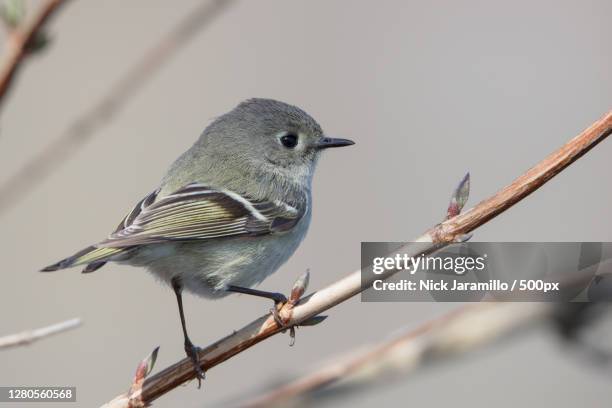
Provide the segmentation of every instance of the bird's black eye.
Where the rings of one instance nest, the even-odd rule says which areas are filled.
[[[287,148],[292,149],[296,147],[298,143],[298,137],[296,134],[290,133],[281,137],[280,140],[283,146]]]

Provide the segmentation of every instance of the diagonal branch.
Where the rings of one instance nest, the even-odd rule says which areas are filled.
[[[0,103],[2,102],[16,74],[29,52],[28,50],[29,46],[41,32],[45,24],[66,0],[46,0],[28,24],[14,28],[9,34],[7,42],[7,51],[2,65],[0,68]]]
[[[69,330],[73,329],[81,325],[81,320],[78,318],[74,318],[69,320],[45,327],[33,330],[30,330],[19,333],[6,336],[0,338],[0,349],[30,344],[43,338]]]
[[[424,241],[437,241],[448,242],[475,229],[514,205],[540,187],[575,161],[581,157],[612,133],[612,110],[580,134],[526,172],[510,184],[491,197],[481,202],[470,210],[431,229],[419,240]]]
[[[418,253],[410,253],[411,249],[403,247],[397,251],[416,257],[421,254],[433,252],[441,247],[458,239],[496,216],[533,192],[612,133],[612,110],[577,136],[493,196],[481,202],[465,213],[442,223],[427,231],[418,241],[430,244],[420,245]],[[369,286],[369,282],[364,282],[362,287],[360,270],[351,274],[303,299],[288,311],[284,308],[278,312],[287,326],[281,327],[271,315],[263,315],[241,329],[209,346],[199,353],[200,362],[203,369],[207,370],[290,326],[297,325],[356,295]],[[108,406],[119,407],[146,406],[159,397],[194,377],[194,369],[189,359],[183,359],[146,380],[141,389],[130,395],[124,395],[123,400],[131,403],[120,403]],[[378,275],[377,279],[386,278],[399,271],[390,271],[386,274]]]
[[[0,186],[0,213],[8,210],[45,179],[89,140],[117,114],[173,55],[198,33],[213,22],[219,14],[232,4],[235,0],[212,0],[201,3],[193,10],[156,44],[144,53],[140,59],[116,82],[110,86],[107,94],[92,107],[74,120],[58,138],[45,148]]]

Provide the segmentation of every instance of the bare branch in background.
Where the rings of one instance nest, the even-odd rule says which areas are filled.
[[[513,299],[510,295],[503,293],[484,299],[482,303],[462,307],[392,339],[362,349],[347,356],[328,363],[310,373],[270,389],[261,396],[246,399],[241,406],[246,407],[294,406],[320,403],[324,400],[345,394],[365,391],[369,387],[387,384],[408,374],[437,363],[448,363],[455,357],[515,335],[522,329],[533,327],[535,323],[551,323],[549,327],[555,329],[564,337],[568,338],[568,330],[577,330],[601,316],[603,311],[595,306],[607,306],[607,302],[602,303],[592,302],[529,302],[502,303]],[[574,275],[559,274],[554,280],[560,283],[562,288],[583,288],[586,281],[592,280],[593,267],[588,267]],[[604,276],[612,271],[612,262],[606,262],[595,266],[597,272]],[[600,359],[603,352],[591,348],[586,351],[595,351]]]
[[[81,325],[81,320],[78,318],[74,318],[66,321],[42,328],[26,331],[16,334],[0,337],[0,349],[14,347],[23,345],[27,345],[44,338],[66,331],[73,329]]]
[[[612,110],[580,134],[493,196],[483,201],[465,213],[445,221],[431,229],[417,240],[430,244],[419,247],[419,253],[410,253],[411,248],[402,247],[397,252],[406,252],[413,257],[432,252],[459,239],[526,197],[583,155],[612,133]],[[284,325],[280,325],[272,315],[263,315],[241,329],[198,352],[202,369],[207,370],[275,334],[312,318],[359,293],[372,282],[364,282],[362,287],[360,270],[353,273],[301,300],[294,306],[283,308],[278,312]],[[193,379],[195,375],[193,364],[186,358],[145,380],[142,389],[133,394],[124,396],[123,401],[136,401],[141,405],[116,404],[112,407],[146,406],[159,397],[189,380]],[[400,270],[392,270],[377,276],[377,279],[387,279]]]
[[[188,13],[184,19],[141,57],[114,85],[110,86],[107,94],[91,108],[73,121],[60,136],[21,168],[0,187],[0,214],[13,206],[81,148],[100,129],[110,124],[111,120],[175,53],[184,46],[199,32],[210,25],[234,0],[213,0],[204,2]]]
[[[13,2],[13,6],[6,2],[2,18],[4,23],[8,29],[7,47],[0,70],[0,104],[1,104],[16,74],[31,51],[43,37],[43,28],[46,23],[66,0],[47,0],[41,6],[30,21],[24,24],[19,20],[23,17],[16,12],[9,13],[9,7],[17,8],[22,0],[18,0],[20,3]]]
[[[395,338],[370,347],[361,352],[332,362],[313,372],[270,391],[261,396],[250,399],[240,406],[246,407],[297,406],[301,404],[312,404],[353,391],[364,391],[366,387],[389,383],[395,379],[438,362],[447,361],[454,357],[516,334],[521,329],[526,328],[551,316],[555,310],[555,303],[522,303],[481,303],[467,306],[428,322],[417,328]],[[321,389],[331,385],[329,389]]]

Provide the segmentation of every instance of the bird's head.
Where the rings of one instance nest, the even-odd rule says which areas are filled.
[[[202,140],[209,152],[232,162],[233,166],[249,166],[263,169],[290,177],[311,177],[320,153],[327,148],[347,146],[354,144],[352,140],[332,138],[325,135],[320,125],[308,114],[299,108],[279,101],[269,99],[253,98],[241,103],[231,111],[216,119],[205,131]]]

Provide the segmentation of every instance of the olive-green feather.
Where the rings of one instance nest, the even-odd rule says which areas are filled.
[[[80,265],[87,264],[87,267],[82,271],[86,273],[92,272],[104,265],[108,259],[118,254],[127,250],[126,248],[98,248],[94,246],[89,247],[84,249],[71,256],[60,261],[52,265],[45,267],[41,271],[45,272],[54,271]]]

